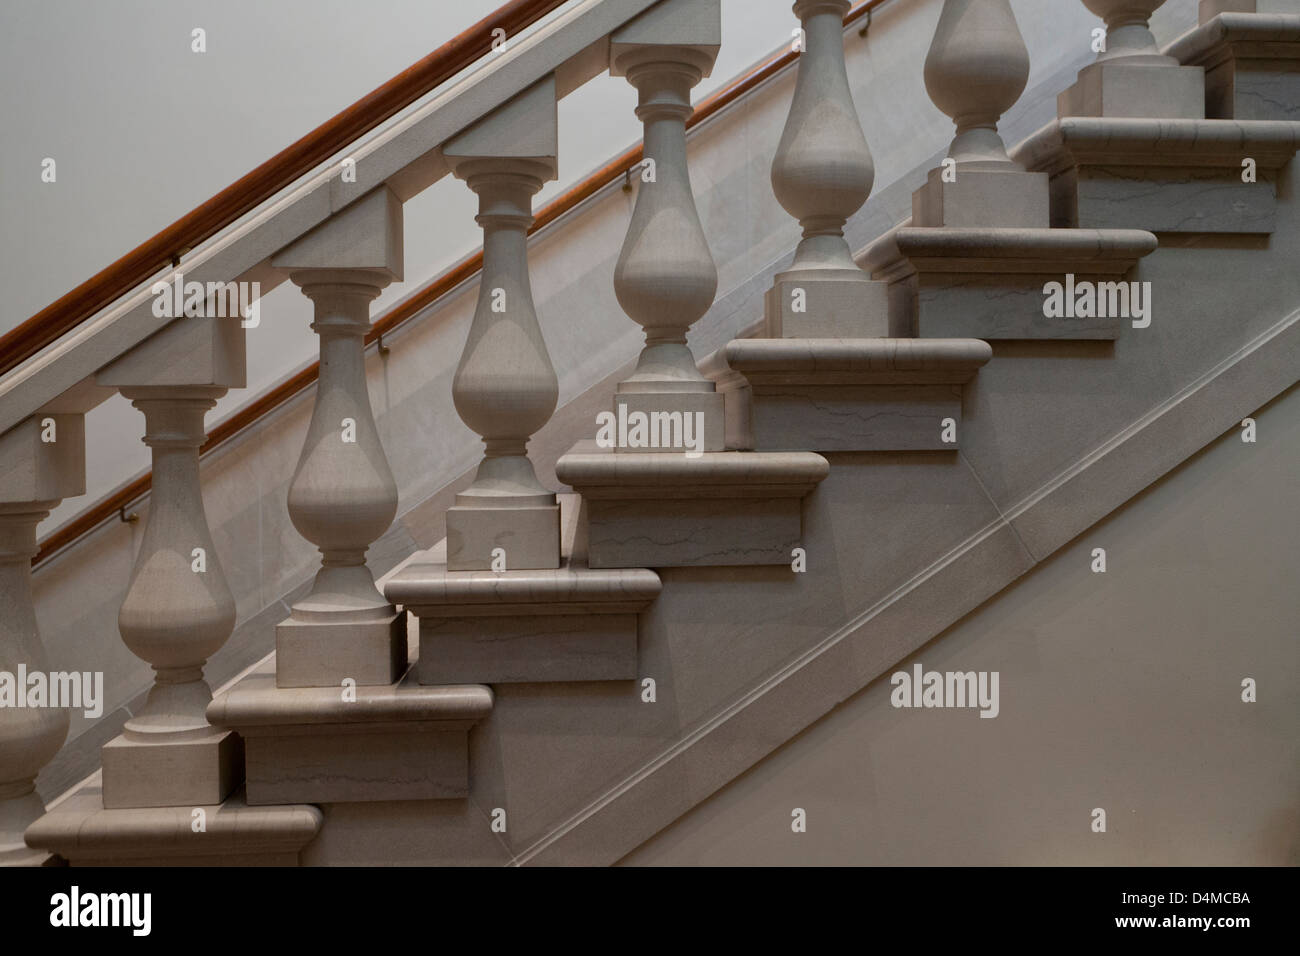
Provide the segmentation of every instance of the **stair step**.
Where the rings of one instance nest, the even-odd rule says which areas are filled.
[[[1012,151],[1012,159],[1033,170],[1051,174],[1053,227],[1096,229],[1135,229],[1153,232],[1268,234],[1275,229],[1277,177],[1300,147],[1300,123],[1278,121],[1065,117],[1048,124]],[[1255,182],[1243,182],[1246,160],[1254,160]]]
[[[1044,285],[1053,281],[1064,283],[1070,274],[1075,284],[1117,282],[1159,245],[1155,234],[1134,229],[1079,229],[910,227],[905,224],[880,237],[858,259],[877,278],[889,281],[895,299],[920,337],[971,337],[988,340],[1105,340],[1118,338],[1126,317],[1114,314],[1079,317],[1048,317]]]
[[[1206,117],[1248,120],[1300,120],[1300,5],[1296,5],[1296,11],[1291,13],[1261,13],[1223,12],[1174,41],[1165,51],[1185,64],[1202,66],[1205,70]]]
[[[26,839],[30,846],[46,849],[75,865],[197,866],[298,866],[300,852],[321,830],[323,815],[316,807],[304,805],[251,806],[239,790],[217,806],[104,809],[99,787],[84,787],[59,804],[26,830]]]
[[[237,731],[245,742],[246,800],[251,805],[460,798],[469,794],[467,737],[472,726],[492,712],[492,690],[480,685],[425,687],[418,684],[414,666],[394,685],[303,688],[277,688],[273,658],[213,700],[206,713],[211,723]]]
[[[417,678],[423,684],[442,684],[473,680],[491,684],[578,681],[632,680],[637,677],[637,616],[653,602],[662,588],[658,575],[647,569],[592,569],[568,556],[560,569],[503,571],[449,571],[444,563],[414,563],[391,578],[385,586],[385,596],[418,616],[420,646]]]
[[[991,346],[976,339],[767,339],[735,339],[724,348],[725,365],[739,377],[722,376],[720,387],[729,398],[739,392],[737,414],[740,430],[749,435],[749,447],[762,451],[812,450],[816,451],[955,450],[958,446],[962,388],[992,356]]]
[[[588,564],[594,568],[684,567],[788,564],[802,534],[801,502],[830,471],[827,460],[816,453],[731,451],[699,453],[693,457],[681,452],[641,452],[606,449],[589,440],[578,443],[557,462],[556,475],[582,495],[587,527]]]

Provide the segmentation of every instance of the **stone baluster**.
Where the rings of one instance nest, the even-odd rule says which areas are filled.
[[[477,306],[453,383],[453,400],[462,421],[482,438],[485,451],[472,484],[457,496],[447,515],[447,566],[450,571],[552,569],[560,567],[560,523],[556,494],[542,486],[526,453],[529,440],[550,418],[558,399],[558,381],[543,337],[532,296],[527,259],[527,231],[532,222],[532,199],[545,182],[555,178],[558,135],[555,80],[549,76],[443,145],[443,156],[479,199],[478,222],[484,233],[483,262]]]
[[[400,677],[407,663],[405,617],[381,595],[366,561],[366,551],[390,527],[398,508],[398,491],[374,419],[367,386],[363,340],[370,327],[370,305],[390,282],[401,279],[403,267],[402,212],[400,201],[388,188],[376,189],[272,257],[272,266],[285,272],[314,304],[313,329],[319,337],[320,371],[312,417],[288,494],[288,512],[296,530],[320,550],[321,564],[310,591],[292,605],[290,617],[276,627],[276,680],[279,687],[334,686],[349,678],[359,686],[391,684]]]
[[[844,54],[843,18],[851,6],[849,0],[798,0],[792,8],[800,21],[798,75],[790,109],[771,169],[771,181],[777,201],[804,229],[791,268],[779,273],[766,296],[765,311],[770,336],[793,338],[852,338],[890,335],[886,286],[874,282],[856,265],[844,233],[845,223],[869,198],[874,179],[874,163],[858,117],[847,78]]]
[[[1162,54],[1149,26],[1150,17],[1166,0],[1081,0],[1086,8],[1105,22],[1106,31],[1095,61],[1079,73],[1077,82],[1057,97],[1059,116],[1131,117],[1204,119],[1205,115],[1205,85],[1204,68],[1199,66],[1181,66],[1176,58]]]
[[[1048,228],[1050,221],[1049,177],[1044,173],[1029,173],[1009,158],[998,128],[998,119],[1016,103],[1027,83],[1030,66],[1029,55],[1008,0],[946,0],[924,66],[925,86],[934,104],[954,121],[957,130],[944,164],[930,172],[926,184],[913,197],[913,226]]]
[[[235,622],[235,604],[209,530],[200,487],[199,450],[205,439],[204,417],[228,388],[245,385],[244,337],[238,317],[218,318],[199,316],[179,319],[95,375],[98,384],[115,387],[145,416],[144,441],[152,453],[151,497],[141,542],[117,623],[126,647],[154,668],[154,682],[143,706],[125,724],[124,732],[102,747],[103,807],[206,806],[220,803],[242,779],[240,741],[236,734],[210,726],[204,714],[212,693],[202,671],[207,660],[227,641]]]
[[[152,489],[148,518],[118,622],[123,641],[134,654],[154,666],[154,683],[143,707],[126,723],[123,743],[111,742],[104,749],[105,807],[173,804],[156,793],[136,792],[131,772],[136,757],[145,761],[158,744],[212,768],[210,750],[231,749],[230,735],[209,726],[204,713],[212,694],[203,674],[203,665],[227,641],[235,622],[235,603],[209,532],[200,489],[198,450],[205,440],[204,417],[227,389],[202,386],[144,386],[120,391],[145,417],[144,441],[152,453]],[[213,788],[200,803],[217,803],[226,795]],[[161,761],[149,765],[162,776],[168,765]]]
[[[690,328],[712,306],[717,286],[717,271],[701,226],[690,182],[684,124],[692,112],[690,92],[711,69],[721,40],[720,0],[668,0],[647,12],[611,35],[610,74],[625,77],[638,91],[637,115],[644,127],[644,162],[636,172],[639,185],[629,229],[614,274],[616,298],[627,315],[644,329],[645,344],[633,374],[617,386],[614,415],[676,415],[703,423],[702,452],[725,449],[723,398],[699,371],[686,338]],[[617,451],[673,451],[670,447],[630,448],[620,442]]]
[[[23,838],[24,830],[45,811],[33,785],[37,775],[63,745],[69,726],[69,712],[48,697],[49,663],[39,635],[33,602],[31,561],[37,551],[36,526],[62,498],[84,493],[84,435],[81,415],[37,415],[0,437],[0,866],[42,865],[50,854],[27,847]],[[48,691],[44,701],[28,697],[30,675],[40,675]]]

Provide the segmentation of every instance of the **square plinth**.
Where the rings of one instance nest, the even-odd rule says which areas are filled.
[[[944,181],[945,171],[942,167],[930,171],[926,184],[913,194],[912,226],[1047,228],[1051,220],[1049,175],[1010,168],[1005,170],[957,169],[952,171],[953,182]]]
[[[1076,84],[1058,95],[1058,114],[1064,118],[1069,116],[1205,119],[1205,70],[1200,66],[1145,65],[1099,62],[1080,70]]]
[[[723,398],[714,391],[669,392],[623,391],[621,386],[615,397],[615,425],[612,449],[620,453],[696,454],[722,450],[725,446],[725,413]]]
[[[447,555],[449,567],[455,570],[472,570],[557,568],[560,563],[560,510],[557,504],[515,508],[500,508],[452,506],[447,513]]]
[[[281,687],[339,687],[344,679],[352,679],[358,687],[392,684],[407,668],[406,614],[395,613],[373,621],[324,623],[299,621],[290,617],[276,626],[276,684]]]
[[[198,740],[170,742],[141,742],[119,735],[101,748],[103,805],[107,809],[178,806],[198,807],[219,804],[243,781],[242,740],[235,732],[214,730],[211,735]]]
[[[765,312],[768,336],[790,338],[854,338],[892,335],[887,284],[872,281],[865,273],[826,269],[777,274],[773,287],[765,293]]]

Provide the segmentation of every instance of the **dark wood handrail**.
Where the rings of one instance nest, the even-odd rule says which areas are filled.
[[[559,7],[567,0],[510,0],[500,8],[339,113],[0,338],[0,375],[8,372],[140,284],[228,226],[313,169],[490,52],[495,30],[502,29],[511,37]]]
[[[365,338],[367,346],[397,328],[480,271],[483,257],[480,250],[430,281],[377,317]],[[314,383],[319,375],[319,362],[313,363],[281,382],[213,427],[199,453],[203,455],[240,433]],[[119,488],[44,539],[31,563],[38,564],[84,535],[147,493],[151,486],[151,473],[147,472]],[[637,146],[623,153],[538,210],[530,234],[546,227],[636,167],[643,160],[642,146]],[[749,72],[700,103],[687,122],[687,129],[700,124],[795,62],[799,55],[789,48],[757,64]],[[845,26],[863,18],[889,0],[867,0],[846,13]]]

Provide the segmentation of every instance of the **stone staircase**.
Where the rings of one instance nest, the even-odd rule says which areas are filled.
[[[37,524],[57,501],[84,491],[83,413],[114,389],[141,410],[154,462],[153,504],[118,623],[125,645],[157,673],[146,703],[102,751],[102,775],[45,812],[31,785],[68,733],[60,709],[0,709],[0,861],[18,864],[609,864],[617,861],[1300,378],[1300,210],[1290,178],[1300,139],[1300,3],[1277,0],[1201,0],[1200,26],[1161,52],[1146,24],[1163,0],[1083,0],[1107,25],[1104,51],[1058,99],[1059,118],[1009,151],[997,125],[1025,90],[1030,58],[1007,0],[944,0],[924,69],[925,89],[957,128],[947,157],[912,196],[912,218],[856,251],[844,228],[872,193],[874,166],[846,78],[843,43],[849,0],[798,0],[799,75],[771,174],[775,196],[804,232],[790,266],[775,275],[746,334],[701,357],[687,338],[717,296],[717,272],[696,210],[685,143],[692,89],[711,69],[722,38],[720,0],[582,0],[490,70],[354,151],[356,184],[329,174],[218,243],[198,267],[230,281],[257,267],[285,276],[314,303],[321,380],[287,503],[294,528],[321,551],[320,571],[275,630],[276,653],[214,698],[202,670],[234,628],[235,607],[205,516],[197,454],[214,399],[243,383],[244,335],[237,317],[150,323],[143,294],[5,376],[0,439],[0,670],[46,671],[29,580]],[[367,391],[363,342],[374,298],[403,274],[402,203],[422,184],[450,172],[477,194],[485,243],[478,303],[451,391],[457,412],[485,445],[476,476],[446,511],[446,540],[409,556],[377,581],[365,557],[394,521],[399,497]],[[636,88],[646,156],[613,285],[620,307],[646,334],[638,363],[554,465],[562,493],[540,482],[528,446],[554,414],[560,391],[533,301],[526,244],[533,197],[557,172],[559,97],[605,70]],[[1047,307],[1049,284],[1059,283],[1063,315]]]

